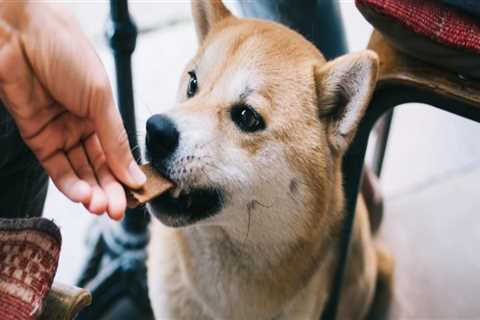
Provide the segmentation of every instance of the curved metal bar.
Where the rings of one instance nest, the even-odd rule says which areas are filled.
[[[344,179],[346,202],[345,220],[340,241],[340,257],[331,298],[322,319],[335,319],[337,314],[341,291],[343,283],[343,278],[346,267],[352,230],[354,221],[357,197],[362,175],[363,166],[369,135],[377,120],[385,113],[400,105],[408,103],[423,103],[475,121],[480,123],[480,106],[475,106],[456,99],[453,97],[444,96],[430,90],[409,86],[408,84],[396,83],[383,84],[376,90],[366,114],[360,124],[355,138],[347,153],[344,157],[342,167]]]
[[[108,25],[106,34],[115,59],[118,104],[120,111],[127,133],[130,145],[134,157],[139,163],[141,160],[140,150],[138,146],[136,125],[131,60],[131,56],[136,48],[137,28],[129,13],[127,0],[110,0],[111,14],[111,19]],[[126,231],[136,233],[144,233],[149,221],[148,216],[143,214],[143,209],[144,208],[128,209],[122,224]]]

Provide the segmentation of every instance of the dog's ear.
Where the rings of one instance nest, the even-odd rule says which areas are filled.
[[[193,16],[196,28],[197,35],[200,43],[202,43],[208,33],[215,24],[228,17],[232,15],[228,9],[225,6],[221,0],[192,0],[191,3]]]
[[[346,55],[329,62],[321,66],[315,67],[315,74],[316,86],[319,108],[319,116],[327,121],[328,125],[327,129],[329,142],[332,148],[339,153],[344,153],[352,141],[359,123],[363,116],[371,98],[376,82],[378,75],[378,57],[374,52],[366,50],[366,51]]]

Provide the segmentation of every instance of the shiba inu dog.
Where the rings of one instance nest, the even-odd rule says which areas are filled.
[[[191,2],[199,43],[198,52],[185,69],[178,92],[178,105],[168,113],[152,116],[147,123],[146,151],[148,159],[155,168],[178,185],[174,190],[151,201],[147,206],[153,217],[148,264],[149,295],[157,319],[319,319],[330,293],[339,257],[339,243],[345,215],[341,168],[342,157],[353,137],[357,126],[367,106],[376,81],[378,64],[376,55],[368,51],[352,54],[327,63],[316,48],[300,35],[277,23],[235,18],[219,0],[197,0]],[[378,253],[374,245],[367,215],[360,201],[338,314],[338,319],[365,319],[370,312],[378,279],[388,278],[391,272],[389,260]]]

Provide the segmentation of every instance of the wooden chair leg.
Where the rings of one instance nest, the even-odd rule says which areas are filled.
[[[92,303],[92,298],[89,292],[83,289],[62,284],[58,283],[54,283],[45,301],[44,310],[38,320],[69,320],[74,319],[79,312]]]

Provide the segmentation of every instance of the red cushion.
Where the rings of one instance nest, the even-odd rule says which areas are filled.
[[[61,244],[61,236],[58,227],[51,221],[41,218],[31,219],[0,219],[0,320],[35,320],[42,311],[43,302],[51,287],[57,268]]]
[[[438,0],[356,0],[357,6],[364,6],[372,8],[379,13],[388,17],[403,25],[412,31],[446,45],[467,50],[476,53],[480,53],[480,22],[476,21],[473,17],[462,13],[455,9],[438,2]]]

